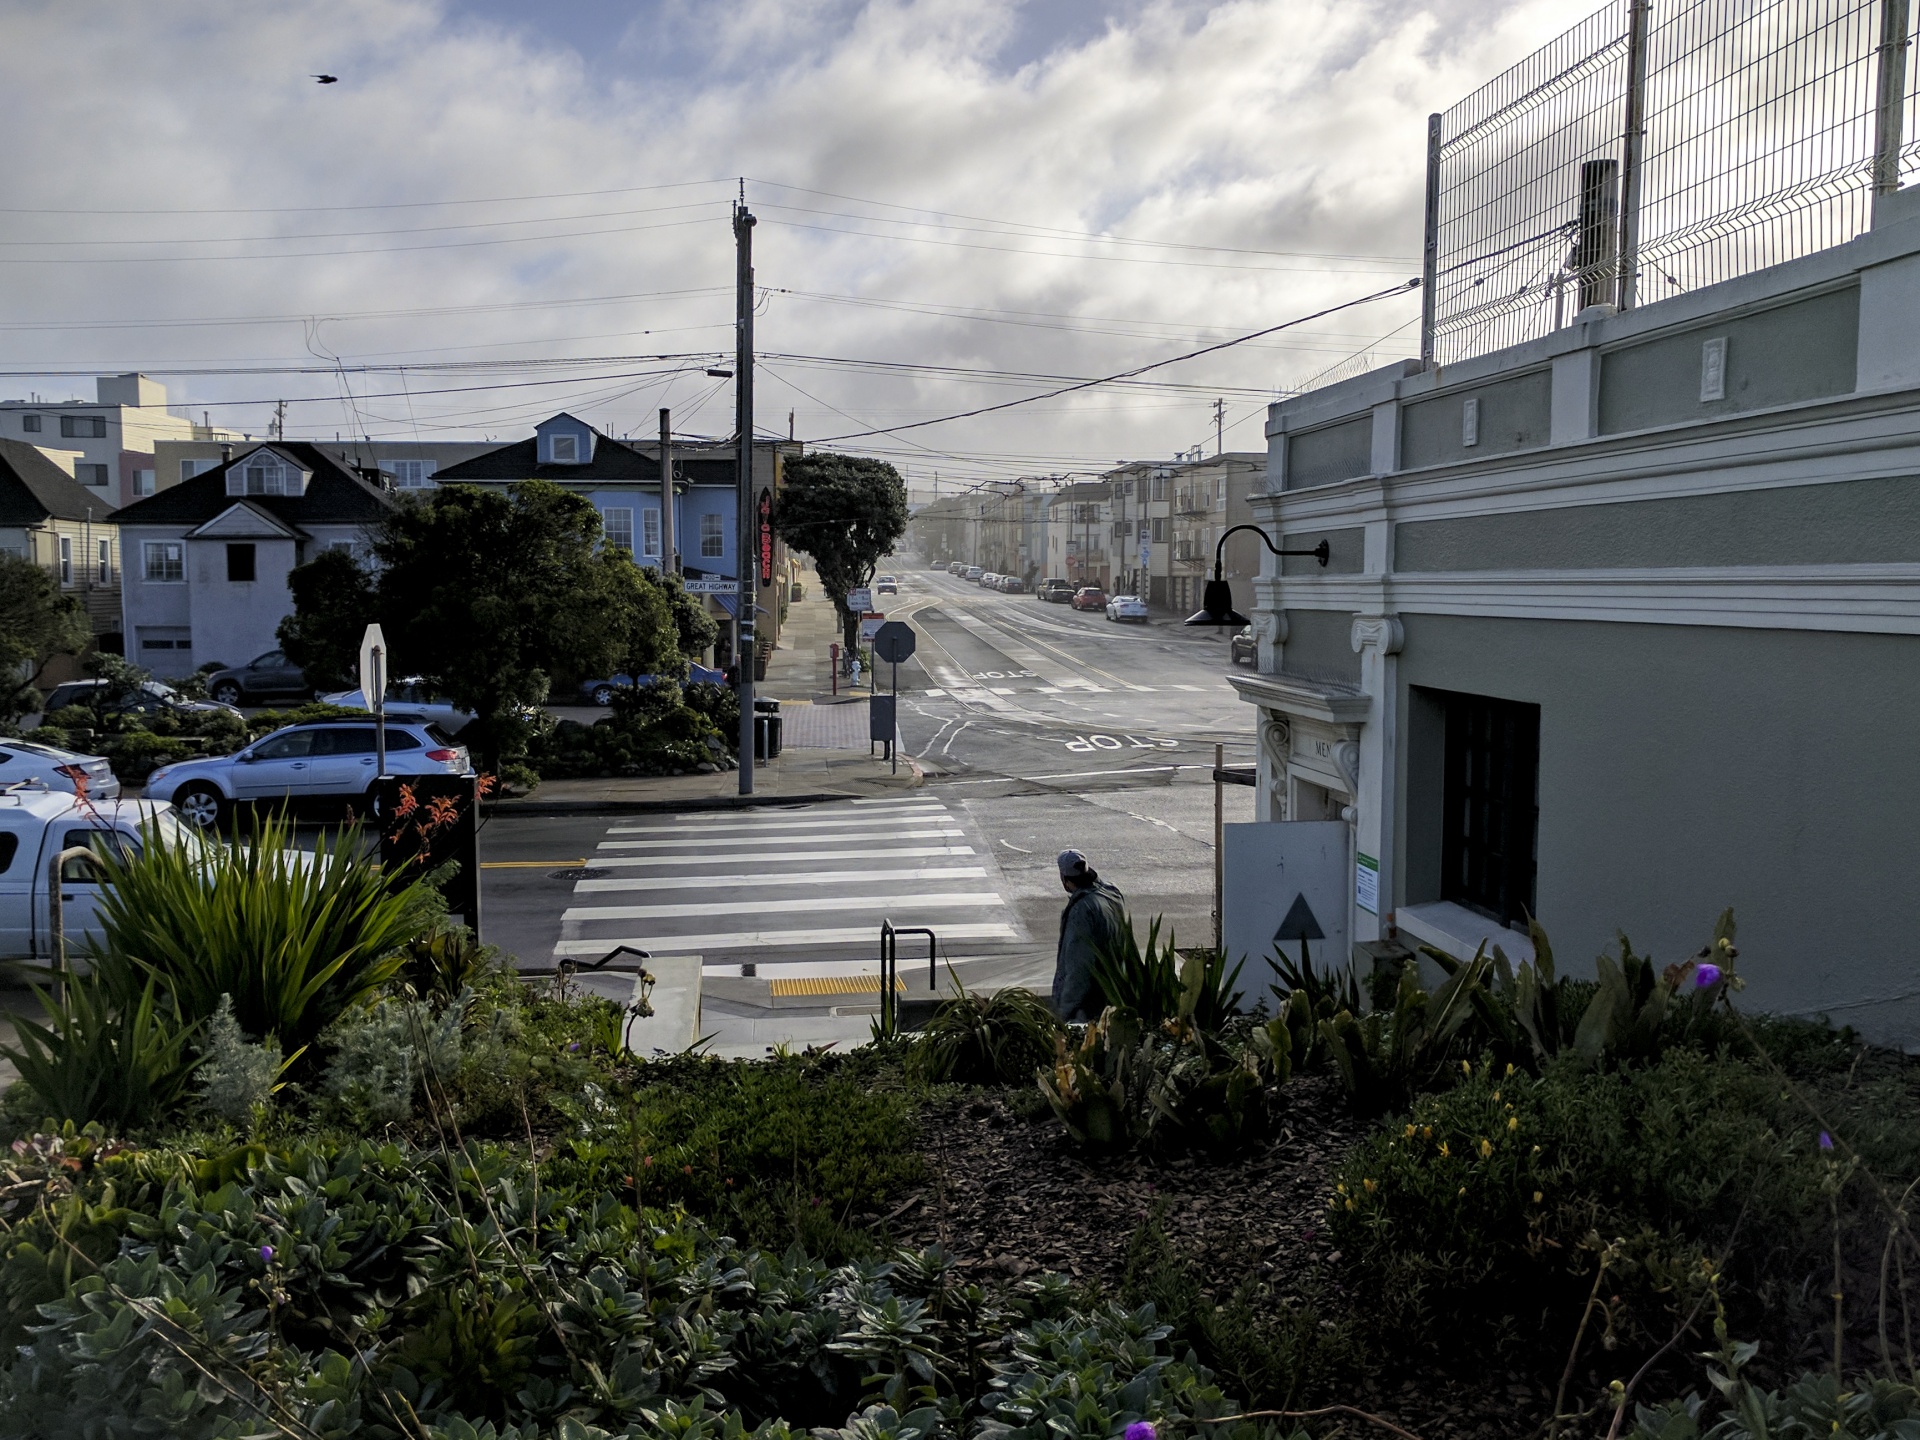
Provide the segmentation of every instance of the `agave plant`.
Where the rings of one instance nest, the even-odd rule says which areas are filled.
[[[195,1026],[213,1016],[224,994],[230,996],[234,1017],[249,1036],[276,1040],[288,1054],[307,1046],[341,1013],[391,980],[405,963],[400,948],[420,931],[429,910],[420,881],[395,888],[374,861],[362,855],[359,832],[351,828],[305,852],[290,849],[291,826],[278,820],[261,826],[253,844],[227,846],[168,843],[151,832],[138,855],[103,856],[94,966],[124,1008],[150,979],[175,1003],[184,1023]]]
[[[1008,988],[987,995],[962,988],[936,1009],[908,1061],[918,1079],[976,1084],[1003,1084],[1028,1081],[1053,1055],[1062,1023],[1034,993],[1020,988]]]
[[[1230,1016],[1240,1012],[1242,996],[1236,987],[1244,961],[1227,971],[1223,951],[1191,951],[1183,962],[1170,929],[1163,946],[1160,940],[1162,918],[1153,918],[1144,950],[1139,944],[1130,921],[1120,926],[1111,944],[1099,948],[1092,973],[1106,1005],[1126,1011],[1151,1029],[1179,1017],[1207,1032],[1216,1032]]]
[[[83,1124],[96,1121],[116,1132],[154,1120],[182,1100],[196,1064],[189,1048],[196,1027],[183,1021],[174,1002],[150,979],[130,1001],[122,1001],[107,978],[96,973],[69,980],[59,1000],[35,989],[50,1018],[47,1025],[16,1016],[17,1047],[0,1047],[45,1109],[47,1118]]]

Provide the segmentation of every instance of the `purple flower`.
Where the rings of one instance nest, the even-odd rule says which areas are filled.
[[[1125,1440],[1157,1440],[1155,1427],[1150,1421],[1137,1421],[1128,1425],[1125,1434]]]
[[[1697,966],[1694,977],[1695,989],[1707,989],[1719,983],[1723,977],[1723,972],[1719,966],[1709,963],[1702,963]]]
[[[1831,1152],[1834,1147],[1834,1142],[1829,1132],[1822,1130],[1818,1136],[1818,1144],[1822,1151]]]
[[[576,1052],[579,1048],[579,1042],[575,1041],[570,1043],[568,1047],[569,1052]]]
[[[264,1245],[259,1248],[259,1256],[263,1263],[271,1263],[275,1253],[274,1248],[270,1245]]]

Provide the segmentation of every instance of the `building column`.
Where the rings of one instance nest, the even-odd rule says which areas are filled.
[[[1355,943],[1387,938],[1397,879],[1398,706],[1397,657],[1405,641],[1401,621],[1390,615],[1356,615],[1350,637],[1353,650],[1361,656],[1361,688],[1371,701],[1350,763],[1355,801],[1356,872],[1351,934]],[[1359,897],[1361,868],[1370,860],[1375,863],[1375,913],[1362,908]]]

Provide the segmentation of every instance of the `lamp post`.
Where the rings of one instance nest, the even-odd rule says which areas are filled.
[[[1238,628],[1250,624],[1248,618],[1233,609],[1230,583],[1223,576],[1224,550],[1228,538],[1241,531],[1250,531],[1257,535],[1275,557],[1315,558],[1323,569],[1330,560],[1330,544],[1324,539],[1312,549],[1294,550],[1280,548],[1259,526],[1248,523],[1230,527],[1221,536],[1216,547],[1216,557],[1212,577],[1206,582],[1201,609],[1182,623],[1189,627],[1226,626]]]

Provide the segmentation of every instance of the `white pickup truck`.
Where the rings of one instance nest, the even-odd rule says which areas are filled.
[[[166,840],[198,848],[207,843],[180,824],[167,804],[133,800],[81,802],[71,793],[51,791],[38,784],[24,783],[0,788],[0,958],[52,961],[48,867],[61,850],[82,847],[137,853],[143,845],[143,825]],[[92,941],[99,884],[91,864],[74,858],[63,867],[61,890],[64,927],[69,957],[84,956]]]

